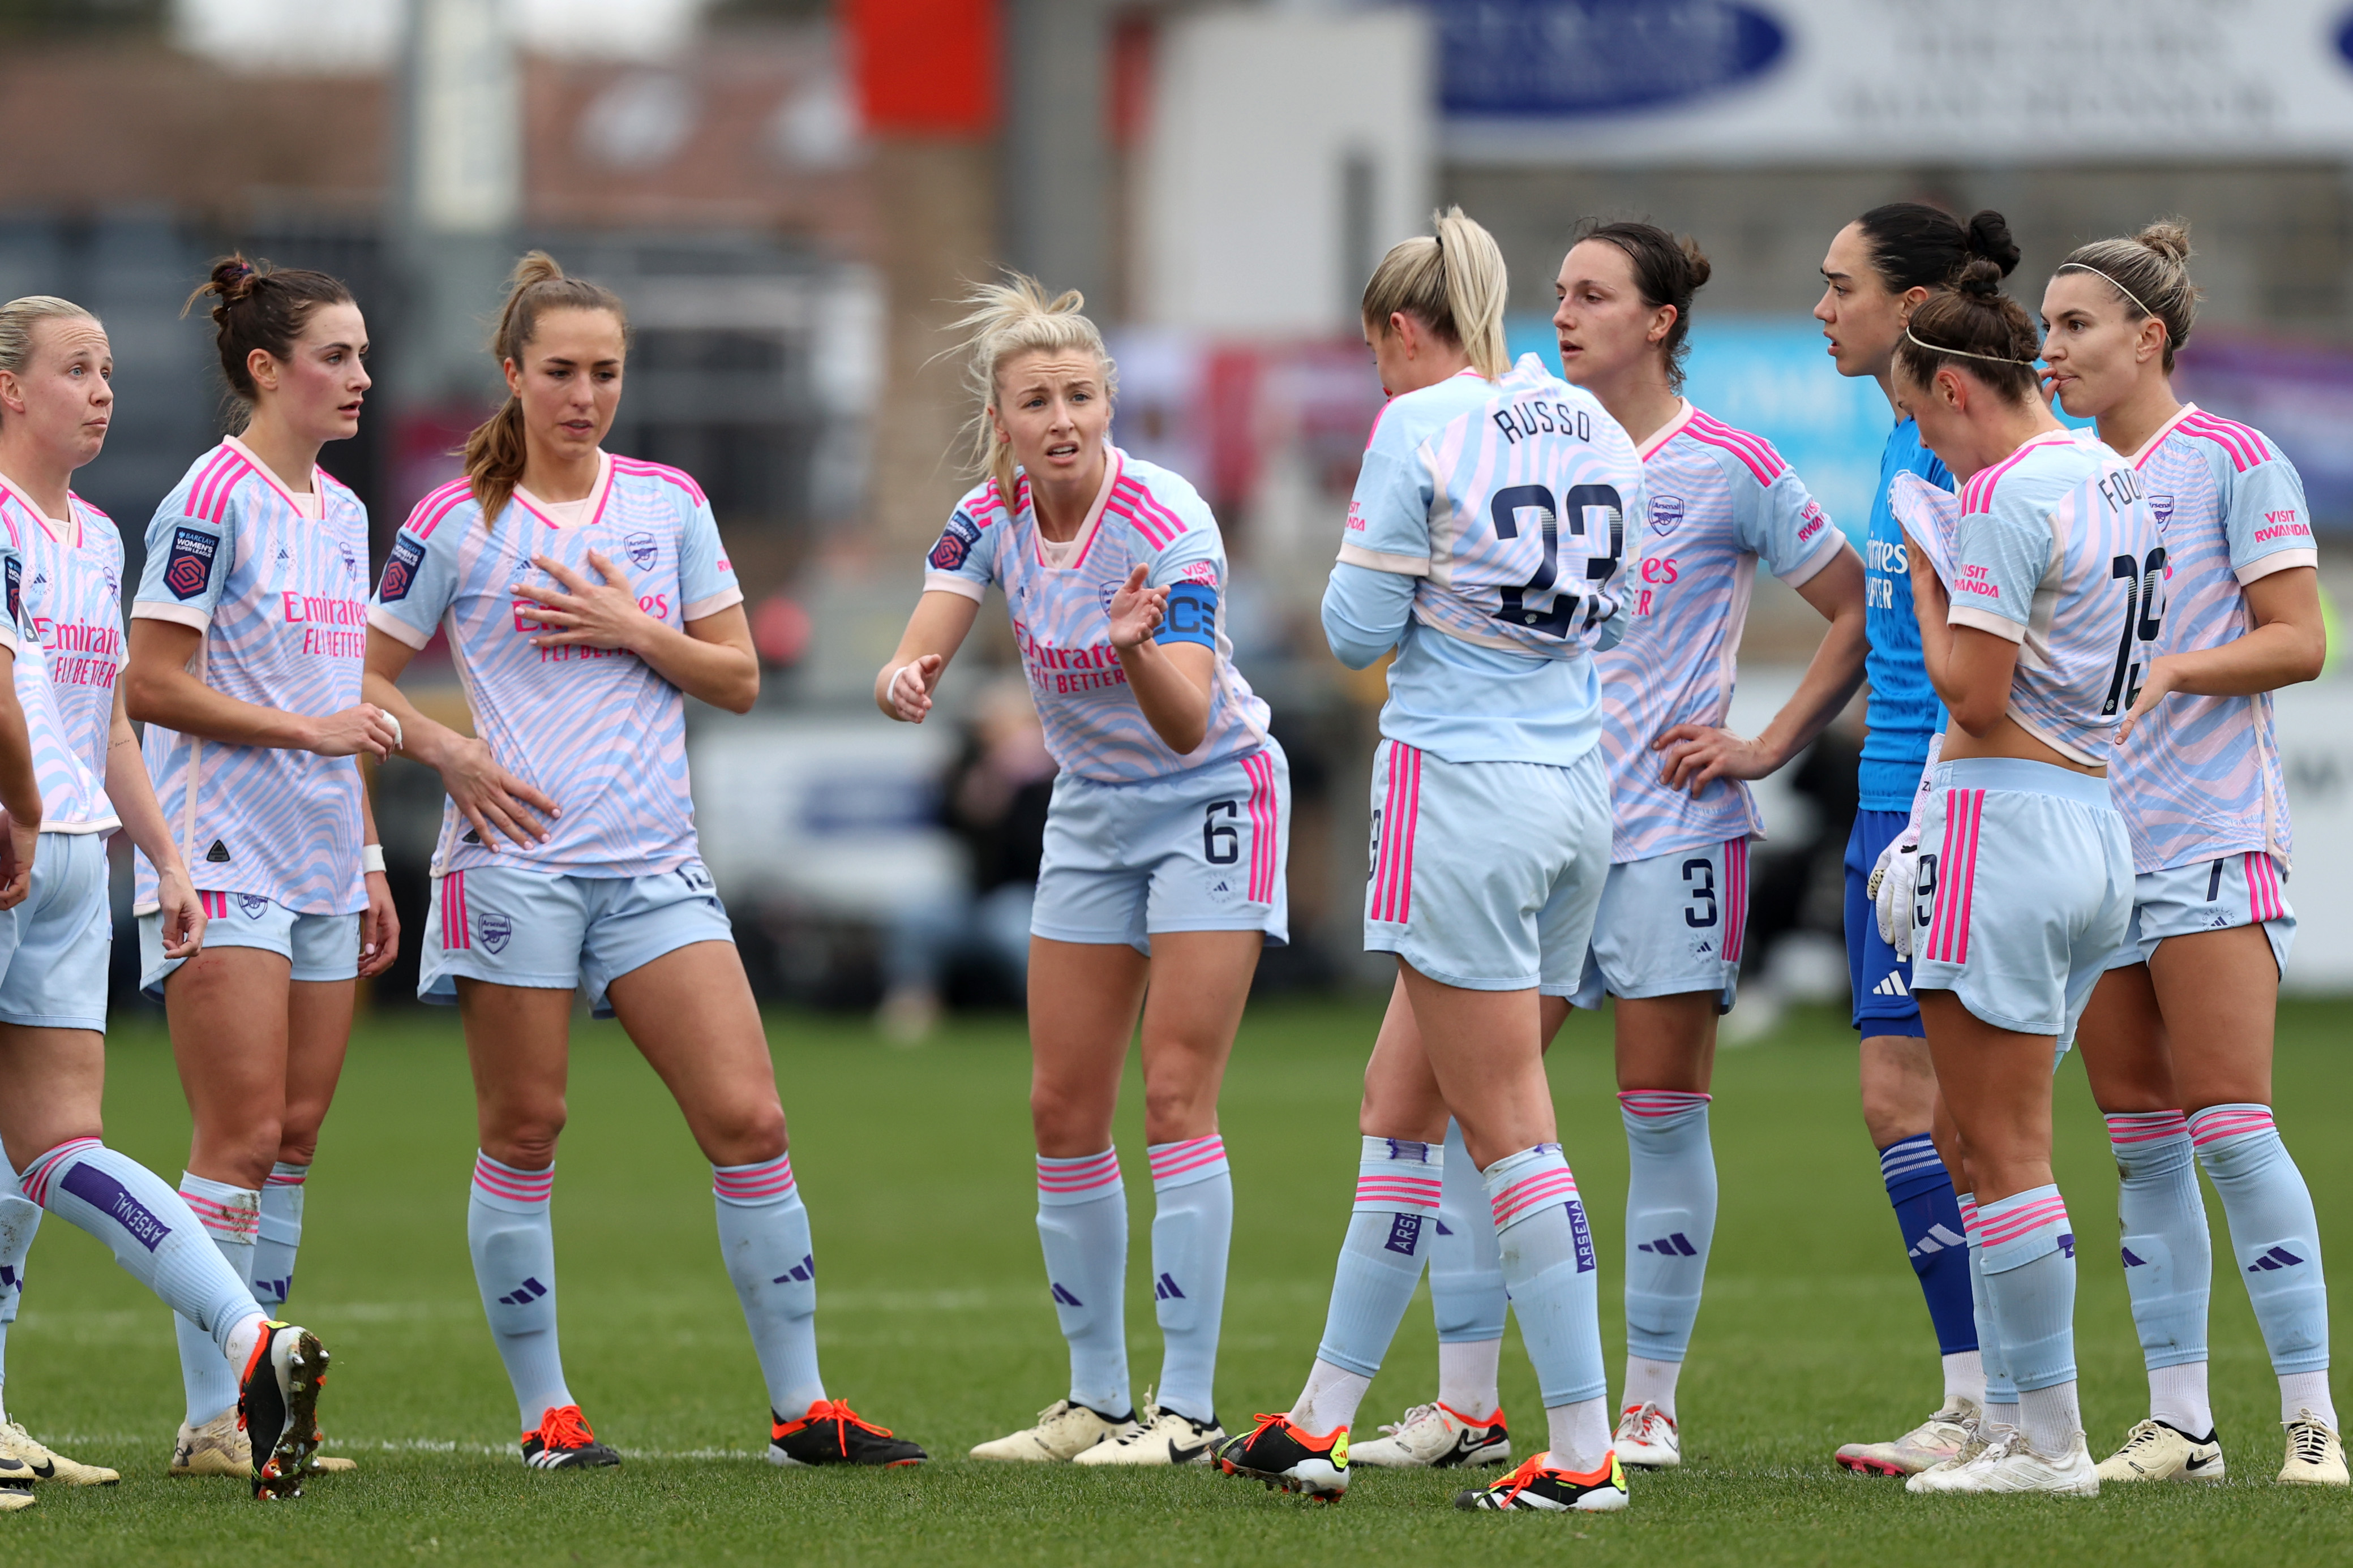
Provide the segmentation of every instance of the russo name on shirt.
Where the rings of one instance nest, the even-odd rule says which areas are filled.
[[[47,651],[51,682],[111,689],[115,683],[122,652],[122,637],[119,627],[79,623],[62,623],[37,616],[31,621],[37,639]]]
[[[306,655],[333,658],[364,658],[365,652],[365,601],[304,595],[291,590],[280,594],[282,614],[288,626],[302,628],[301,652]]]
[[[1012,625],[1029,680],[1038,690],[1062,696],[1128,684],[1113,647],[1106,642],[1081,648],[1061,648],[1038,643],[1025,624],[1017,618]]]

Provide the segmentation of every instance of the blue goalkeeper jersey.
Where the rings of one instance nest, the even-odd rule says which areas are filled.
[[[1868,731],[1858,773],[1861,810],[1910,812],[1932,735],[1945,727],[1945,712],[1928,680],[1911,588],[1905,537],[1890,509],[1889,489],[1900,474],[1913,473],[1948,491],[1957,489],[1947,467],[1920,443],[1917,423],[1907,417],[1895,426],[1883,447],[1880,476],[1870,515],[1865,562],[1867,572],[1866,630],[1869,646],[1866,660]]]

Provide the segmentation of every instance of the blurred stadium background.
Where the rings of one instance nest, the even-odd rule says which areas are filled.
[[[1117,440],[1189,474],[1219,510],[1236,567],[1231,618],[1240,665],[1271,703],[1298,781],[1291,950],[1268,955],[1264,989],[1335,990],[1379,981],[1356,947],[1366,780],[1381,680],[1346,674],[1324,652],[1313,614],[1378,389],[1355,331],[1356,289],[1385,247],[1454,200],[1496,232],[1514,268],[1514,347],[1549,354],[1550,277],[1577,218],[1639,215],[1696,235],[1717,264],[1696,313],[1691,395],[1715,415],[1774,438],[1850,531],[1862,522],[1887,414],[1874,389],[1834,374],[1809,315],[1828,237],[1859,210],[1897,197],[2005,210],[2028,253],[2016,281],[2028,303],[2067,247],[2173,211],[2192,222],[2206,305],[2181,376],[2190,396],[2276,436],[2311,486],[2326,588],[2353,587],[2353,4],[2316,0],[1436,0],[1415,5],[1321,0],[0,0],[0,296],[63,292],[105,316],[119,361],[116,429],[80,488],[137,538],[159,495],[218,430],[222,405],[206,324],[175,318],[209,257],[229,247],[346,276],[371,319],[377,383],[361,437],[326,458],[370,501],[379,553],[412,500],[457,470],[449,449],[491,404],[482,324],[515,252],[538,244],[628,299],[638,338],[614,448],[691,468],[713,496],[770,673],[754,714],[693,716],[700,820],[758,985],[776,1001],[882,1013],[895,1033],[919,1035],[941,1006],[1013,1005],[1024,892],[1049,778],[1002,619],[989,615],[923,730],[885,724],[867,695],[918,588],[918,560],[956,495],[957,366],[938,358],[960,282],[1010,265],[1084,291],[1122,360]],[[1854,802],[1850,727],[1768,788],[1744,1031],[1762,1027],[1776,999],[1841,1000],[1835,855]],[[2280,700],[2299,851],[2295,986],[2353,990],[2353,689],[2333,674]],[[1755,725],[1792,684],[1820,623],[1778,585],[1759,584],[1735,725]],[[402,763],[379,779],[379,817],[412,932],[419,931],[438,784]],[[459,702],[446,658],[426,658],[410,679]],[[414,955],[375,1000],[406,1003]]]

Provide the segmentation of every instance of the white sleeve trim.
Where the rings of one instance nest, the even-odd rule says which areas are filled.
[[[2250,584],[2264,576],[2287,569],[2317,566],[2317,551],[2312,548],[2280,550],[2263,556],[2236,570],[2234,574],[2242,585]]]
[[[955,573],[929,570],[924,573],[923,588],[924,592],[945,592],[966,597],[976,603],[984,602],[986,595],[986,586]]]
[[[2002,616],[1970,605],[1956,604],[1948,607],[1947,625],[1967,626],[1987,632],[2016,644],[2022,644],[2025,639],[2026,626]]]
[[[4,648],[12,658],[20,652],[20,645],[15,630],[0,623],[0,648]]]
[[[1822,543],[1803,562],[1789,572],[1777,574],[1783,583],[1793,589],[1798,588],[1827,568],[1841,549],[1852,549],[1843,534],[1833,528]]]
[[[420,630],[400,619],[380,605],[371,605],[367,612],[367,625],[372,629],[381,631],[413,649],[422,650],[431,639],[433,628]]]
[[[211,616],[209,611],[195,606],[137,600],[132,606],[131,617],[163,620],[190,626],[201,632],[208,630]]]
[[[744,596],[739,587],[728,586],[719,592],[684,606],[681,611],[681,623],[688,623],[714,615],[725,609],[744,603]]]
[[[1377,571],[1416,577],[1429,577],[1431,564],[1430,557],[1375,551],[1345,541],[1340,547],[1337,558],[1339,562]]]

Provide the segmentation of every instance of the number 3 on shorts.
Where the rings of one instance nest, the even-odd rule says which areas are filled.
[[[1240,804],[1232,799],[1208,803],[1202,831],[1205,860],[1213,865],[1231,865],[1239,859],[1239,834],[1232,823],[1240,817]],[[1221,816],[1228,820],[1221,826],[1219,819]]]
[[[1697,885],[1690,887],[1688,896],[1692,905],[1683,912],[1687,926],[1695,929],[1709,929],[1718,924],[1718,912],[1714,865],[1708,858],[1695,857],[1683,862],[1680,871],[1687,886],[1697,878]]]

